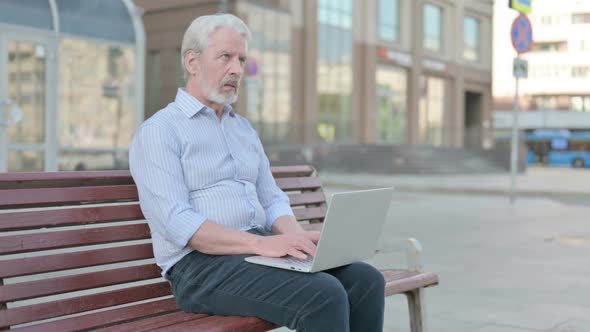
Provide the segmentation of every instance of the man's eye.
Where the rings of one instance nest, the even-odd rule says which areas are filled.
[[[224,60],[228,60],[230,57],[230,55],[228,54],[223,54],[222,57]]]

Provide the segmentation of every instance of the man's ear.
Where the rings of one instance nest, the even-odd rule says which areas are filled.
[[[194,76],[198,74],[199,70],[199,55],[195,52],[192,50],[188,50],[184,58],[184,65],[190,76]]]

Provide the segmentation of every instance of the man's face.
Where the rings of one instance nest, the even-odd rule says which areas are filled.
[[[240,81],[243,74],[247,50],[246,40],[238,33],[234,30],[229,28],[219,28],[210,35],[208,46],[200,57],[198,81],[205,97],[209,100],[218,104],[232,104],[237,100]]]

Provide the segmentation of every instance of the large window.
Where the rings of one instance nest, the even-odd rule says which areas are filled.
[[[539,110],[550,110],[557,109],[558,105],[558,101],[556,96],[534,96],[534,100],[536,105],[536,109]]]
[[[162,107],[161,102],[161,59],[159,51],[155,50],[150,52],[148,56],[148,62],[149,70],[148,72],[149,78],[148,82],[149,86],[149,107],[150,115],[152,115],[159,111]]]
[[[60,40],[60,65],[59,84],[60,88],[58,106],[60,112],[59,125],[59,140],[62,151],[60,157],[60,169],[68,170],[75,169],[107,169],[127,167],[127,151],[136,125],[135,86],[135,56],[133,48],[95,42],[71,37]]]
[[[407,86],[407,77],[406,70],[398,67],[389,66],[387,67],[378,67],[376,74],[377,91],[376,130],[376,143],[397,144],[405,143],[406,121],[406,112],[407,106],[406,102]]]
[[[378,9],[378,13],[377,30],[379,39],[386,42],[395,42],[399,40],[400,28],[399,5],[399,0],[379,0]]]
[[[14,107],[4,109],[12,109],[10,118],[13,123],[7,127],[6,143],[8,143],[8,171],[43,171],[45,163],[43,149],[46,133],[45,123],[46,115],[46,73],[47,69],[46,58],[46,48],[40,44],[23,41],[8,41],[8,64],[7,73],[0,71],[0,78],[4,78],[8,73],[8,99],[14,102]],[[29,146],[29,149],[18,149],[19,145]],[[0,109],[5,105],[0,104]]]
[[[353,41],[352,30],[352,0],[333,1],[329,0],[318,0],[318,7],[318,81],[319,107],[317,128],[319,137],[325,141],[349,142],[353,140],[352,129],[352,48]]]
[[[463,28],[464,44],[463,57],[467,60],[477,62],[480,58],[480,45],[481,33],[480,22],[477,18],[470,16],[465,16],[463,23]]]
[[[422,95],[421,96],[419,106],[419,140],[421,144],[425,144],[437,146],[441,146],[443,142],[443,124],[446,94],[445,80],[441,78],[422,76],[420,82]]]
[[[568,42],[566,41],[554,41],[550,42],[537,42],[533,43],[532,47],[532,51],[537,52],[564,52],[568,50]]]
[[[573,96],[570,98],[571,108],[572,110],[578,112],[590,112],[590,96]]]
[[[432,4],[426,3],[423,8],[423,45],[425,49],[432,51],[438,52],[442,51],[442,32],[443,28],[442,15],[443,9],[439,6]]]
[[[265,143],[274,143],[289,142],[290,130],[297,130],[298,125],[291,123],[292,116],[291,107],[291,17],[288,12],[252,4],[248,4],[247,12],[247,20],[252,33],[252,39],[249,45],[249,58],[246,64],[244,84],[247,98],[247,115],[256,128],[261,139]]]
[[[590,77],[590,66],[572,66],[572,77],[575,78],[586,78]]]
[[[572,16],[572,23],[575,24],[586,24],[590,23],[590,13],[574,13]]]

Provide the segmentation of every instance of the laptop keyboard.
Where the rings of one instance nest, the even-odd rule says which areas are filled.
[[[306,268],[304,267],[310,267],[313,261],[313,256],[309,255],[308,255],[306,259],[302,260],[291,256],[289,256],[282,258],[285,262],[294,266]]]

